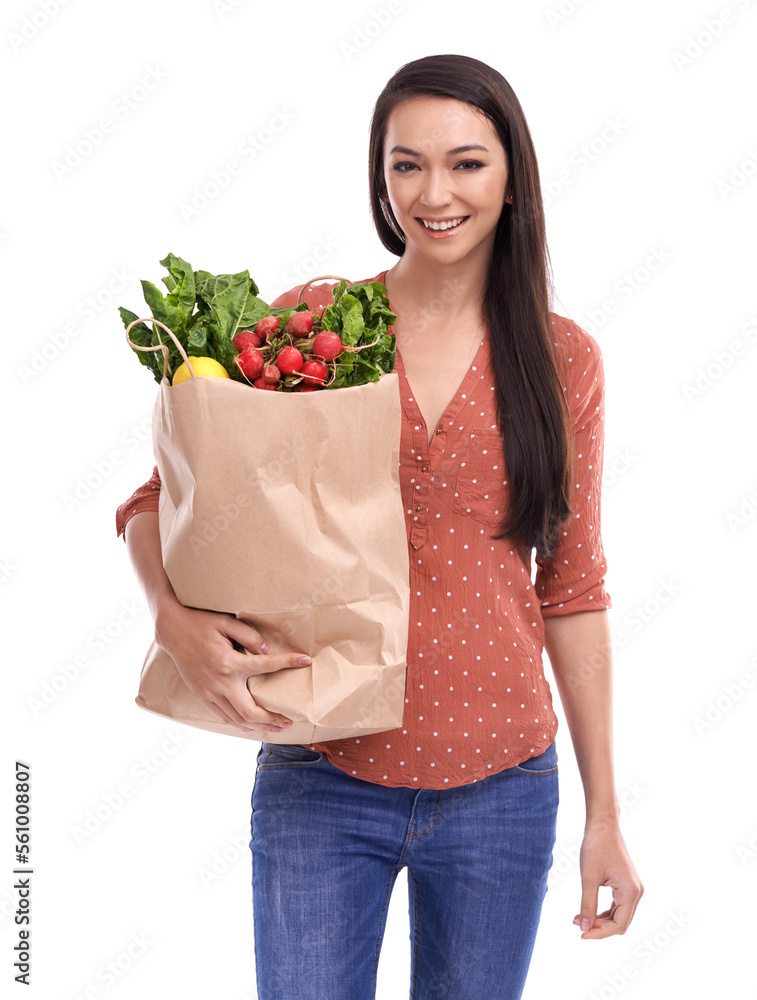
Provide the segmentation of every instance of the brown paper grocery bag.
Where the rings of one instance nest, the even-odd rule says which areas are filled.
[[[159,516],[164,566],[181,604],[230,613],[254,626],[277,652],[300,651],[312,656],[313,664],[249,677],[248,687],[257,705],[290,718],[294,725],[278,735],[264,729],[245,731],[224,722],[193,698],[166,652],[153,643],[143,666],[136,703],[145,710],[206,730],[268,742],[307,743],[385,731],[402,726],[405,697],[409,599],[409,562],[398,472],[401,413],[397,372],[365,385],[310,393],[266,392],[221,378],[192,378],[175,386],[161,382],[153,416],[153,446],[162,483]]]

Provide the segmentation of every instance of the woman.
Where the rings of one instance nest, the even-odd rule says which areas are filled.
[[[600,525],[604,392],[602,358],[596,341],[573,323],[549,311],[548,259],[537,163],[525,118],[515,95],[500,73],[470,57],[449,55],[423,58],[401,67],[378,98],[371,124],[369,167],[372,213],[382,244],[400,259],[373,279],[385,283],[393,310],[403,411],[400,468],[411,564],[411,614],[404,726],[388,732],[309,745],[261,744],[252,799],[253,894],[258,989],[261,999],[313,996],[355,1000],[375,995],[376,972],[391,888],[402,866],[409,869],[413,997],[519,998],[525,983],[552,861],[558,801],[557,722],[541,660],[546,647],[570,730],[586,797],[586,829],[581,851],[582,899],[575,919],[585,940],[626,932],[643,890],[620,833],[613,774],[611,720],[611,654]],[[233,639],[253,653],[256,673],[300,664],[300,657],[272,652],[253,629],[230,616],[180,606],[162,567],[156,514],[158,474],[119,509],[119,531],[129,519],[126,543],[153,610],[157,637],[198,699],[241,727],[264,723],[279,733],[285,720],[256,706],[246,687],[251,658],[233,649]],[[304,295],[311,309],[330,302],[330,288],[321,287]],[[598,886],[612,886],[613,906],[597,915]],[[298,296],[295,287],[273,303],[290,306]],[[531,548],[536,548],[537,579],[531,580]]]

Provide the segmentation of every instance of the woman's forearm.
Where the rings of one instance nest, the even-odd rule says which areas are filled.
[[[585,793],[587,825],[618,821],[619,808],[614,777],[612,714],[612,647],[607,611],[600,610],[544,618],[545,643],[570,733]]]
[[[157,621],[159,610],[169,605],[178,603],[174,590],[163,566],[158,513],[153,511],[143,511],[131,517],[125,529],[125,540],[130,559],[143,590],[154,621]]]

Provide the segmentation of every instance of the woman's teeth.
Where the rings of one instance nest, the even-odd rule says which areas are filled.
[[[461,217],[453,220],[438,222],[430,222],[424,219],[421,220],[426,228],[436,230],[442,230],[442,231],[450,229],[462,223],[466,217]]]

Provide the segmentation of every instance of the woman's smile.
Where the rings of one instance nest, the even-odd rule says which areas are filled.
[[[452,219],[434,220],[436,219],[422,218],[418,220],[424,227],[430,237],[436,239],[450,237],[464,225],[469,216],[461,216]]]

